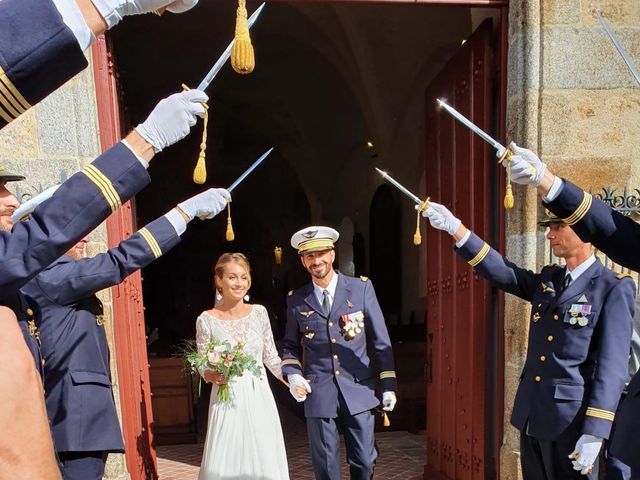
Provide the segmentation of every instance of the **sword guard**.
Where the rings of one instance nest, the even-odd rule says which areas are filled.
[[[498,161],[499,164],[503,162],[504,160],[509,161],[513,155],[513,151],[508,147],[506,147],[503,153],[499,156]]]

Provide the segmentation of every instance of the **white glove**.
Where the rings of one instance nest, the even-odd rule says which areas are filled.
[[[308,393],[311,393],[311,388],[308,381],[300,374],[292,374],[288,376],[289,388],[291,395],[295,398],[298,403],[303,402],[306,398],[306,396],[298,396],[295,389],[299,386],[303,387]]]
[[[501,163],[506,167],[510,164],[510,171],[511,179],[514,183],[526,185],[538,186],[541,182],[547,166],[532,151],[525,148],[519,147],[512,141],[509,148],[513,151],[510,162],[504,161]]]
[[[382,400],[383,410],[389,412],[393,411],[397,401],[395,393],[391,391],[385,391],[382,395]]]
[[[196,124],[196,116],[203,117],[205,109],[202,104],[208,101],[208,96],[203,92],[196,90],[191,90],[174,94],[160,101],[145,121],[136,127],[136,131],[148,142],[152,145],[156,153],[161,151],[166,147],[172,145],[188,135],[192,126]]]
[[[173,1],[169,0],[92,0],[94,5],[106,22],[109,29],[121,21],[124,16],[148,13],[164,7],[172,13],[182,13],[194,7],[198,2],[198,0],[177,0]]]
[[[196,217],[204,219],[210,219],[222,211],[231,200],[231,195],[227,190],[211,188],[192,197],[177,205],[192,220]]]
[[[589,474],[594,464],[597,460],[604,439],[588,434],[583,434],[578,440],[573,452],[568,457],[573,460],[572,462],[574,470],[580,470],[583,475]]]
[[[433,202],[429,202],[429,207],[421,214],[425,217],[429,219],[431,226],[439,230],[445,231],[451,235],[455,234],[462,222],[452,214],[447,208],[440,204]]]

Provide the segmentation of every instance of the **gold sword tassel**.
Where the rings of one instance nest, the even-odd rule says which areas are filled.
[[[239,0],[236,15],[235,39],[231,53],[231,63],[234,70],[240,74],[249,74],[255,69],[255,59],[254,50],[251,41],[248,24],[246,5],[246,0]]]
[[[420,223],[422,214],[429,206],[429,197],[415,210],[417,211],[416,228],[413,238],[413,243],[416,247],[420,245],[422,241],[420,229]]]
[[[512,191],[511,179],[510,172],[510,164],[511,160],[512,152],[509,148],[506,148],[504,152],[499,159],[498,162],[500,165],[504,160],[506,163],[506,187],[504,199],[503,203],[505,208],[509,209],[513,208],[514,204],[514,199]]]
[[[202,140],[200,144],[200,151],[196,165],[193,174],[193,181],[197,184],[204,184],[207,178],[206,163],[206,150],[208,119],[208,112],[209,106],[205,103],[203,103],[205,110],[204,116]],[[182,84],[183,91],[187,91],[191,89],[184,84]]]

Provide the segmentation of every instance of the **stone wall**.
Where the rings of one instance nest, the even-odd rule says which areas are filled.
[[[87,69],[11,124],[0,131],[0,164],[8,170],[25,175],[27,180],[8,184],[8,188],[23,202],[50,186],[61,182],[91,162],[100,153],[94,81],[91,69]],[[104,479],[121,480],[129,479],[123,455],[110,455]],[[107,233],[104,224],[91,233],[86,255],[92,256],[107,249]],[[104,290],[99,295],[105,306],[106,331],[111,351],[114,352],[112,312],[112,306],[110,290]],[[119,392],[114,353],[111,358],[112,377],[116,402],[119,411]]]
[[[510,2],[507,119],[508,138],[537,152],[553,171],[595,192],[606,186],[617,187],[621,192],[625,185],[635,188],[640,186],[640,162],[634,153],[640,151],[640,90],[591,10],[593,2],[589,0],[522,0]],[[526,354],[529,305],[507,294],[505,301],[505,431],[501,455],[501,479],[520,479],[518,433],[509,423],[512,402]],[[544,232],[535,227],[540,208],[534,189],[515,188],[516,208],[507,214],[506,253],[509,258],[528,268],[538,270],[547,262]],[[607,20],[638,66],[640,62],[640,4],[637,0],[603,0],[598,2]]]

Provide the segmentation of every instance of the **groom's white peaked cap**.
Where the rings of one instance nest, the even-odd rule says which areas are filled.
[[[339,234],[335,229],[324,226],[311,226],[300,230],[291,236],[291,246],[296,249],[297,249],[299,254],[334,249],[334,243],[339,239]]]

